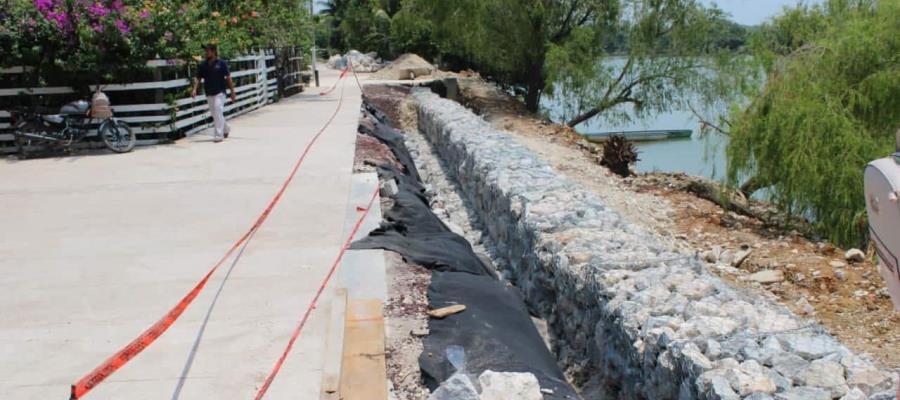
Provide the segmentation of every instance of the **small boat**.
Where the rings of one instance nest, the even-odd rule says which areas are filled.
[[[629,141],[650,141],[665,140],[669,139],[690,137],[693,131],[689,129],[681,130],[653,130],[631,131],[616,131],[589,133],[580,134],[586,139],[591,142],[597,142],[601,143],[607,141],[611,135],[622,135]]]

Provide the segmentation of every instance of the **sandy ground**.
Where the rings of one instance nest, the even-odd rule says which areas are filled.
[[[854,351],[867,353],[888,368],[900,368],[900,353],[886,350],[900,348],[900,313],[893,311],[882,280],[873,262],[850,263],[844,259],[844,250],[827,243],[812,241],[795,232],[768,227],[761,221],[726,211],[713,203],[677,189],[677,177],[661,174],[649,174],[623,179],[599,165],[597,157],[582,149],[570,128],[528,116],[519,104],[476,77],[460,79],[464,101],[470,108],[483,115],[496,127],[507,131],[565,176],[591,189],[610,206],[632,221],[657,234],[672,247],[709,254],[733,254],[743,249],[751,249],[750,256],[735,268],[727,262],[728,255],[716,257],[721,260],[710,269],[735,285],[756,291],[786,305],[799,315],[814,319]],[[763,285],[749,278],[750,274],[767,269],[783,271],[784,281]]]

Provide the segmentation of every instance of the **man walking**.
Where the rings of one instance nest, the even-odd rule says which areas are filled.
[[[203,45],[207,58],[199,64],[196,76],[193,83],[192,96],[197,97],[199,85],[202,79],[209,107],[214,123],[214,142],[220,142],[229,136],[230,128],[225,119],[224,113],[226,85],[230,92],[230,98],[233,103],[236,98],[235,90],[228,66],[226,62],[218,58],[217,46],[213,44]]]

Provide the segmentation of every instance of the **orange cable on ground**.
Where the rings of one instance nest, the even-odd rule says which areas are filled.
[[[319,93],[320,96],[323,96],[329,94],[333,91],[334,91],[337,86],[347,73],[349,69],[349,66],[343,69],[338,79],[333,85],[332,87],[326,90]]]
[[[255,396],[255,400],[259,400],[263,398],[274,379],[280,371],[282,366],[293,347],[313,310],[316,308],[318,300],[332,277],[344,255],[351,244],[354,237],[360,228],[379,193],[379,189],[376,184],[376,188],[365,208],[357,207],[357,211],[362,213],[345,241],[332,265],[325,276],[316,293],[293,332],[282,354],[276,362],[273,368],[260,388]]]
[[[316,293],[293,332],[282,354],[276,362],[263,384],[258,390],[254,400],[261,400],[276,377],[299,336],[313,310],[314,310],[321,295],[335,272],[352,241],[362,224],[379,192],[379,188],[376,184],[376,188],[365,208],[357,207],[357,211],[362,213],[353,228],[319,287]],[[361,91],[363,90],[356,73],[352,67],[352,62],[348,59],[348,69],[353,72],[357,84]]]
[[[224,255],[197,284],[194,288],[183,297],[171,310],[144,332],[131,342],[72,385],[71,390],[70,400],[76,400],[82,397],[144,350],[169,329],[205,287],[209,279],[224,262],[264,223],[287,189],[314,144],[334,120],[342,106],[343,98],[343,86],[337,107],[332,115],[314,136],[306,146],[278,191],[252,225],[231,247]],[[347,73],[345,69],[338,81]]]

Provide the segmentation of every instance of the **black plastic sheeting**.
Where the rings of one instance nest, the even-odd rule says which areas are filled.
[[[426,386],[433,390],[456,372],[447,359],[446,349],[456,344],[465,350],[466,372],[476,376],[487,370],[506,372],[529,372],[535,375],[543,388],[553,392],[543,394],[545,400],[572,399],[580,398],[568,383],[535,327],[518,290],[498,280],[495,271],[479,259],[466,239],[454,233],[431,211],[415,166],[403,140],[403,135],[388,125],[387,117],[364,97],[364,114],[373,122],[372,126],[360,125],[360,132],[375,137],[388,146],[403,166],[405,172],[391,165],[378,166],[378,172],[383,180],[392,179],[397,183],[398,191],[392,198],[394,204],[384,215],[385,220],[380,227],[352,245],[353,249],[384,249],[397,252],[407,260],[434,271],[428,291],[429,306],[433,309],[455,304],[465,304],[466,311],[429,321],[429,335],[423,338],[424,350],[419,360]]]

